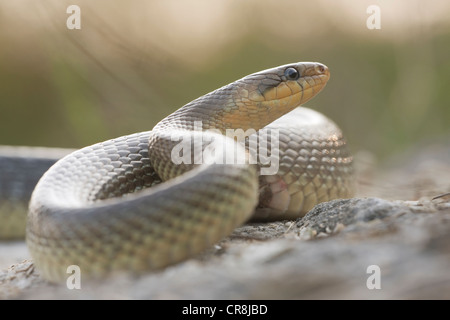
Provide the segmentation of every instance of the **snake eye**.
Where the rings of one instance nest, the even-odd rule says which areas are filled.
[[[288,80],[297,80],[299,77],[299,73],[295,68],[291,67],[290,67],[286,69],[284,74]]]

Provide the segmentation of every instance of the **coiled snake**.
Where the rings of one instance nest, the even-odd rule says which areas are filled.
[[[205,95],[187,104],[158,123],[152,131],[137,133],[93,145],[71,153],[60,160],[43,175],[33,192],[29,207],[26,234],[27,245],[37,267],[46,279],[57,282],[67,278],[67,266],[78,265],[83,275],[97,277],[121,270],[138,273],[163,268],[199,253],[231,233],[233,229],[250,219],[255,211],[258,219],[291,219],[302,215],[319,202],[351,196],[353,192],[352,160],[340,131],[334,123],[322,115],[309,109],[297,107],[309,100],[322,90],[329,78],[328,68],[321,63],[303,62],[285,65],[252,74]],[[247,148],[252,136],[247,135],[244,145],[228,135],[228,130],[248,132],[252,129],[266,134],[257,134],[260,145]],[[276,163],[276,171],[268,175],[257,175],[266,164],[257,158],[261,150]],[[229,150],[236,150],[235,157],[229,158]],[[244,155],[244,162],[236,160],[239,154]]]

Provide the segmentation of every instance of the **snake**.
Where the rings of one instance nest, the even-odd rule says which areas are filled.
[[[73,151],[61,158],[41,159],[41,167],[35,174],[36,186],[31,187],[26,224],[26,243],[35,265],[45,279],[56,283],[66,281],[69,266],[78,266],[82,275],[91,278],[102,278],[118,272],[137,274],[160,270],[198,255],[231,234],[233,230],[251,220],[271,220],[294,219],[302,216],[320,202],[353,196],[354,190],[353,159],[341,130],[334,122],[319,112],[301,106],[319,93],[326,85],[330,77],[329,67],[317,62],[298,62],[279,66],[251,74],[191,101],[157,123],[152,130],[123,136]],[[36,159],[26,153],[23,157],[28,164]],[[0,192],[7,189],[6,183],[0,180]],[[0,167],[5,159],[0,148]]]

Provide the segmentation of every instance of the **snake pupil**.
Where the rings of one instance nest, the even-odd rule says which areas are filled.
[[[299,73],[296,68],[290,67],[285,70],[285,75],[288,80],[297,80],[299,77]]]

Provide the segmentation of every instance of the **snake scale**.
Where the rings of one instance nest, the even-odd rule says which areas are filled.
[[[164,268],[198,254],[227,236],[238,226],[252,218],[270,220],[295,218],[303,215],[317,203],[337,198],[350,197],[353,193],[353,174],[352,159],[341,131],[332,121],[315,111],[299,106],[312,98],[323,89],[329,78],[329,70],[324,64],[300,61],[254,73],[207,94],[185,105],[159,122],[151,131],[138,133],[102,142],[70,153],[54,164],[40,179],[33,191],[29,205],[26,229],[26,241],[35,264],[44,278],[54,282],[66,281],[68,265],[78,265],[83,276],[100,277],[119,271],[137,273]],[[267,135],[258,135],[260,145],[249,147],[250,135],[241,143],[227,134],[229,129],[246,131],[251,129]],[[260,159],[254,159],[257,150],[262,150],[276,162],[278,170],[268,175],[260,174],[264,166]],[[228,158],[229,149],[245,156],[243,162]],[[7,189],[0,178],[0,191]],[[180,151],[180,142],[185,148]],[[0,166],[2,161],[0,148]]]

